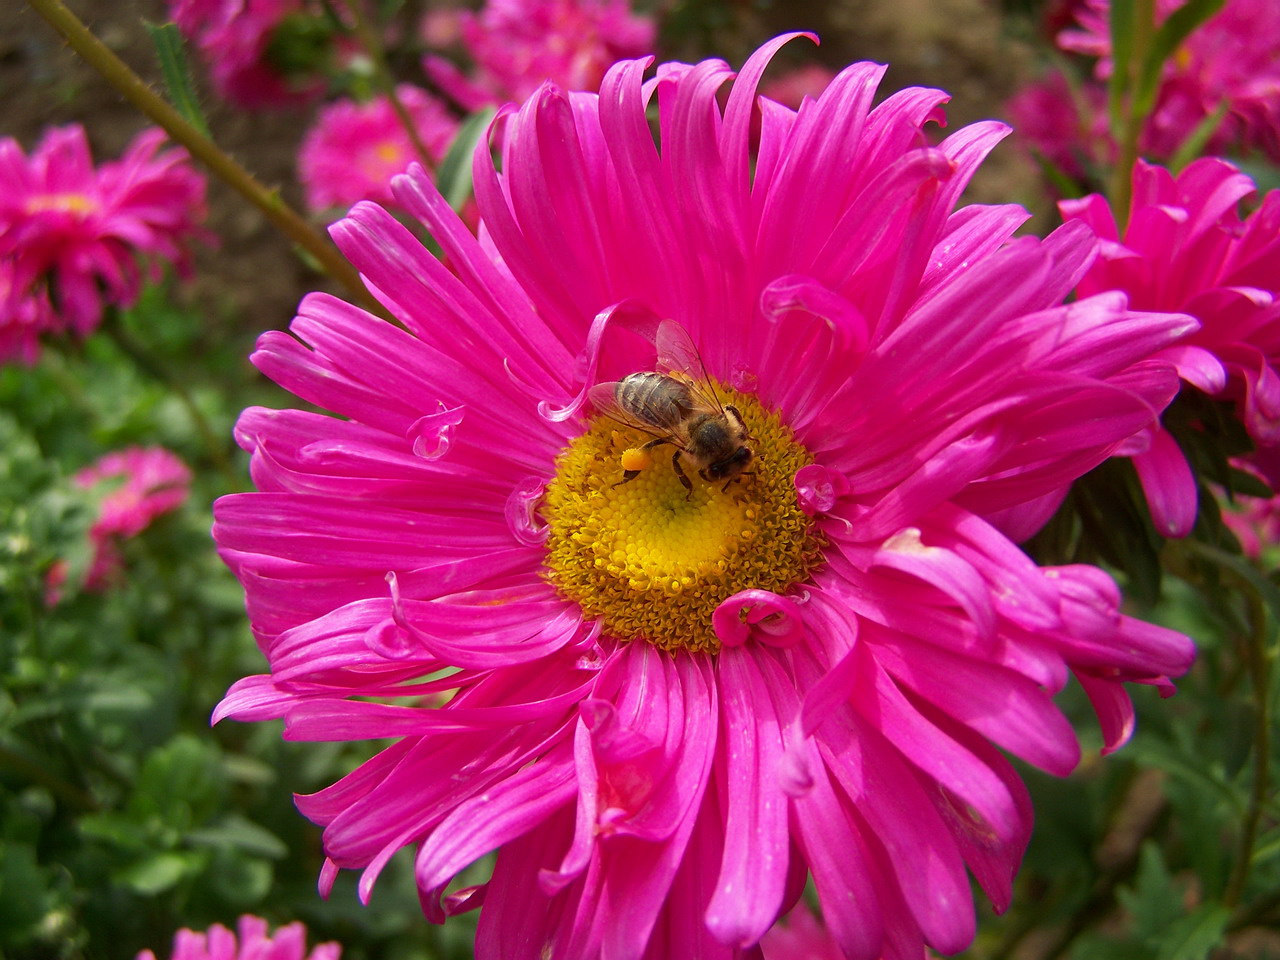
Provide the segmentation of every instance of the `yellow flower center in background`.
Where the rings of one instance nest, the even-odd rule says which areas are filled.
[[[792,477],[813,459],[777,417],[752,397],[715,384],[722,403],[737,406],[751,438],[752,472],[722,490],[723,482],[708,483],[697,476],[698,466],[682,456],[682,467],[694,486],[690,497],[671,465],[673,445],[658,446],[644,459],[635,449],[653,437],[601,416],[558,457],[556,474],[547,487],[541,512],[549,527],[547,566],[549,578],[561,595],[579,604],[586,618],[602,620],[604,634],[623,640],[645,639],[663,649],[714,652],[720,646],[712,626],[712,614],[721,602],[743,589],[756,588],[782,593],[807,578],[820,561],[823,541],[799,505]],[[638,477],[621,485],[625,461],[627,469],[640,469]]]
[[[64,212],[84,215],[95,211],[99,205],[92,199],[83,193],[57,193],[33,196],[26,204],[26,211],[31,214],[46,212]]]

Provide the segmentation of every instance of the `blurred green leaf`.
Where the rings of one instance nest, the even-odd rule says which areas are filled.
[[[181,34],[174,23],[157,24],[149,21],[144,22],[157,56],[169,100],[186,121],[207,137],[209,130],[194,88]]]
[[[1203,960],[1213,949],[1221,944],[1231,911],[1218,903],[1203,904],[1187,914],[1171,921],[1159,940],[1156,960]]]
[[[167,852],[155,855],[118,871],[115,878],[119,883],[144,896],[153,896],[171,889],[198,868],[198,861],[189,853]]]
[[[449,149],[436,171],[436,184],[441,193],[453,209],[460,211],[472,194],[472,160],[476,147],[486,134],[495,114],[494,108],[487,108],[470,115],[464,119]]]
[[[1166,61],[1175,54],[1178,48],[1194,30],[1223,8],[1225,0],[1188,0],[1171,13],[1158,28],[1139,68],[1134,95],[1134,108],[1136,117],[1145,118],[1153,108]]]

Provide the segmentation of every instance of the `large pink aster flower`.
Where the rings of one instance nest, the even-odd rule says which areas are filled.
[[[1227,111],[1224,120],[1207,143],[1207,152],[1219,152],[1239,146],[1264,150],[1273,160],[1280,161],[1280,5],[1271,0],[1227,0],[1222,10],[1194,31],[1165,65],[1155,108],[1145,124],[1140,143],[1145,154],[1171,158],[1190,134],[1222,105]],[[1058,41],[1063,48],[1099,58],[1098,75],[1107,78],[1112,70],[1109,22],[1111,0],[1084,0],[1078,13],[1079,29],[1064,30]],[[1185,4],[1187,0],[1155,0],[1157,20],[1160,24]]]
[[[210,78],[220,96],[247,109],[292,106],[315,98],[323,94],[324,80],[317,75],[288,75],[269,57],[274,33],[288,17],[304,13],[304,0],[168,0],[169,15],[188,39],[196,46],[209,69]]]
[[[413,144],[386,95],[364,103],[344,98],[322,109],[299,151],[299,172],[310,209],[317,211],[335,207],[346,208],[362,199],[391,203],[390,177],[405,171],[417,155]],[[396,93],[409,114],[434,163],[443,158],[457,131],[458,123],[439,101],[418,87],[401,84]]]
[[[49,130],[29,157],[11,137],[0,140],[0,309],[5,310],[0,323],[0,359],[16,356],[29,362],[35,358],[35,333],[70,331],[83,336],[97,327],[106,305],[126,307],[134,304],[141,288],[140,259],[149,263],[154,278],[166,262],[186,270],[191,239],[204,236],[197,226],[205,214],[205,180],[191,166],[184,149],[162,149],[165,137],[159,129],[146,130],[135,138],[122,157],[95,170],[82,126],[68,126]]]
[[[219,924],[212,925],[205,933],[183,928],[175,934],[169,960],[340,960],[341,946],[335,942],[318,944],[308,953],[306,949],[306,928],[300,921],[279,928],[272,935],[266,920],[245,914],[240,919],[234,932]],[[156,960],[156,954],[149,949],[138,953],[137,960]]]
[[[464,108],[476,109],[491,103],[524,100],[547,79],[569,90],[596,90],[608,66],[621,58],[644,55],[652,50],[656,31],[652,18],[632,13],[628,0],[489,0],[477,16],[466,12],[460,16],[460,32],[466,50],[476,65],[475,77],[466,78],[442,58],[429,57],[425,64],[433,79]]]
[[[1081,296],[1122,290],[1137,309],[1186,313],[1199,319],[1199,329],[1186,335],[1170,355],[1189,384],[1211,395],[1236,400],[1240,418],[1259,447],[1280,445],[1280,191],[1272,191],[1249,217],[1241,218],[1238,204],[1256,190],[1253,180],[1227,162],[1206,157],[1191,164],[1177,178],[1163,168],[1139,162],[1134,171],[1131,215],[1122,236],[1106,199],[1099,195],[1060,203],[1064,219],[1085,221],[1104,240],[1100,256],[1078,285]],[[1133,458],[1159,530],[1170,537],[1189,533],[1196,514],[1196,484],[1190,468],[1169,432],[1158,429],[1148,449]]]
[[[163,447],[130,447],[109,453],[75,475],[74,482],[83,489],[101,491],[97,517],[89,532],[94,545],[94,557],[84,586],[89,589],[102,589],[120,566],[118,546],[120,540],[136,536],[149,526],[155,518],[178,509],[188,496],[192,475],[185,462]]]
[[[253,362],[287,389],[342,416],[250,408],[236,427],[260,492],[224,497],[216,506],[215,540],[246,589],[250,620],[272,672],[236,683],[214,717],[282,718],[292,740],[395,740],[343,780],[297,803],[324,830],[326,891],[339,868],[362,869],[362,897],[397,850],[412,845],[423,906],[432,921],[479,905],[478,958],[747,957],[812,875],[829,929],[849,958],[920,958],[924,942],[950,953],[969,943],[975,926],[966,867],[1002,909],[1032,824],[1027,794],[1000,747],[1058,775],[1072,770],[1080,748],[1052,698],[1074,671],[1099,707],[1109,748],[1127,738],[1132,717],[1123,681],[1163,683],[1191,662],[1188,639],[1121,615],[1115,583],[1093,567],[1040,568],[982,519],[985,512],[1043,495],[1093,466],[1153,420],[1177,387],[1172,367],[1146,357],[1195,325],[1186,316],[1132,314],[1119,294],[1061,304],[1092,256],[1093,236],[1072,224],[1047,239],[1010,239],[1027,214],[1014,206],[953,208],[964,183],[1007,128],[977,123],[930,147],[922,129],[947,99],[939,90],[905,89],[870,107],[884,66],[853,64],[798,113],[754,94],[779,37],[751,57],[719,106],[732,72],[722,61],[663,65],[645,82],[646,60],[612,66],[596,96],[544,86],[506,119],[502,173],[482,145],[474,156],[481,239],[469,233],[419,169],[392,182],[398,206],[422,219],[450,267],[429,256],[410,230],[376,205],[360,203],[332,234],[403,328],[321,293],[305,299],[291,332],[264,334]],[[687,491],[664,444],[644,467],[646,433],[596,413],[600,384],[641,372],[655,403],[703,367],[726,411],[710,408],[722,459],[682,455]],[[491,880],[445,894],[460,871],[497,849]],[[661,150],[646,117],[656,103]],[[759,108],[759,153],[748,153]]]

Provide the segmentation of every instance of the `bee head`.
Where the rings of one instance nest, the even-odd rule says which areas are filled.
[[[752,450],[746,446],[740,446],[730,456],[709,465],[706,469],[707,478],[714,481],[733,478],[746,469],[753,457]]]

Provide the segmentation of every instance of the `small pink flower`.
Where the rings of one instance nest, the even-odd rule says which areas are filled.
[[[1038,81],[1026,85],[1006,103],[1005,110],[1014,128],[1014,141],[1025,148],[1035,151],[1068,176],[1081,181],[1110,162],[1114,151],[1108,128],[1105,90],[1096,83],[1083,83],[1074,91],[1062,73],[1055,70]]]
[[[1056,775],[1074,768],[1081,748],[1053,697],[1075,673],[1097,705],[1108,750],[1133,731],[1126,682],[1169,684],[1194,655],[1187,637],[1122,615],[1115,582],[1094,567],[1041,568],[984,520],[989,511],[1045,496],[1095,466],[1155,419],[1178,387],[1174,366],[1148,357],[1195,327],[1189,316],[1134,313],[1114,294],[1063,303],[1095,251],[1092,233],[1072,223],[1045,239],[1014,236],[1028,214],[1017,206],[956,207],[962,189],[1008,128],[979,122],[929,145],[946,94],[914,87],[873,102],[885,66],[852,64],[799,113],[755,93],[780,36],[734,72],[724,63],[613,65],[595,95],[545,85],[504,118],[501,173],[484,142],[473,155],[480,235],[468,231],[419,166],[391,182],[396,204],[434,238],[448,267],[386,209],[360,202],[330,232],[398,325],[321,293],[305,299],[290,331],[263,334],[252,361],[289,391],[337,414],[249,408],[235,428],[258,490],[217,501],[214,539],[245,588],[249,617],[270,671],[235,683],[214,718],[283,719],[290,740],[391,740],[349,776],[296,803],[324,832],[323,892],[342,868],[360,870],[362,898],[397,851],[410,846],[423,907],[432,921],[479,906],[478,960],[748,957],[811,876],[831,935],[849,960],[918,960],[926,943],[948,954],[965,948],[976,929],[969,874],[1003,910],[1032,825],[1029,795],[1002,749]],[[678,428],[632,429],[608,414],[632,374],[659,411],[708,406],[701,459]],[[496,850],[491,880],[458,890],[455,877]],[[650,466],[635,446],[665,438]]]
[[[596,90],[607,68],[618,59],[646,54],[652,51],[656,30],[653,19],[633,13],[627,0],[489,0],[479,14],[462,13],[460,28],[464,45],[476,66],[476,77],[468,79],[441,58],[429,57],[425,63],[433,80],[462,106],[470,111],[491,103],[524,100],[546,79],[567,90]]]
[[[1280,5],[1273,0],[1227,0],[1222,10],[1196,29],[1165,64],[1155,108],[1145,124],[1140,144],[1145,154],[1170,159],[1199,124],[1225,104],[1227,115],[1207,144],[1207,153],[1221,153],[1233,147],[1258,148],[1280,162]],[[1097,73],[1104,80],[1112,71],[1109,29],[1110,0],[1085,0],[1077,15],[1080,28],[1063,31],[1058,42],[1065,49],[1100,58]],[[1156,0],[1156,16],[1161,24],[1187,0]]]
[[[1280,544],[1280,497],[1264,498],[1237,495],[1232,503],[1222,503],[1222,518],[1227,527],[1235,534],[1241,545],[1244,555],[1254,560],[1261,560],[1264,553]]]
[[[89,532],[96,552],[85,583],[87,589],[100,589],[107,584],[119,566],[118,542],[141,533],[157,517],[177,509],[187,498],[192,477],[190,469],[173,453],[161,447],[132,447],[110,453],[75,475],[74,482],[82,489],[104,491],[99,502],[98,515]]]
[[[161,149],[165,138],[160,129],[145,130],[134,139],[121,159],[94,169],[83,127],[71,126],[49,130],[29,158],[12,138],[0,140],[0,321],[0,359],[15,358],[31,363],[36,355],[35,334],[70,331],[83,337],[97,327],[106,306],[130,307],[136,300],[141,286],[140,261],[148,264],[155,279],[166,262],[185,272],[189,264],[189,241],[205,235],[197,226],[205,214],[205,180],[190,165],[184,149]]]
[[[1271,191],[1253,213],[1243,219],[1237,210],[1241,201],[1255,192],[1254,181],[1226,161],[1208,158],[1195,161],[1176,177],[1163,168],[1140,161],[1134,170],[1132,212],[1122,237],[1108,203],[1100,194],[1060,203],[1063,218],[1086,222],[1103,240],[1100,256],[1081,281],[1077,291],[1083,296],[1121,291],[1135,309],[1184,313],[1198,318],[1201,326],[1164,355],[1176,361],[1185,382],[1209,395],[1236,400],[1240,419],[1259,448],[1280,444],[1280,191]],[[1160,428],[1151,433],[1134,459],[1158,529],[1167,536],[1184,536],[1190,531],[1197,510],[1194,476],[1174,440]]]
[[[362,104],[346,98],[325,106],[303,142],[299,156],[300,179],[305,187],[308,205],[314,212],[336,207],[345,209],[361,199],[391,204],[390,179],[396,174],[404,172],[418,156],[388,97],[381,96]],[[457,131],[457,121],[438,100],[419,88],[402,84],[396,90],[433,162],[442,160]]]
[[[266,920],[250,915],[240,917],[236,933],[217,923],[204,932],[182,929],[175,934],[168,960],[339,960],[342,948],[337,942],[320,943],[308,953],[306,949],[306,927],[299,921],[279,928],[271,934]],[[158,960],[152,950],[142,950],[135,960]]]
[[[778,922],[765,936],[760,944],[764,960],[845,960],[845,955],[824,925],[813,915],[802,899],[784,920]]]
[[[222,97],[246,108],[286,107],[313,100],[324,92],[324,78],[287,76],[268,58],[273,35],[288,16],[305,13],[305,0],[168,0],[170,17],[188,39],[196,46],[209,69],[212,82]]]

